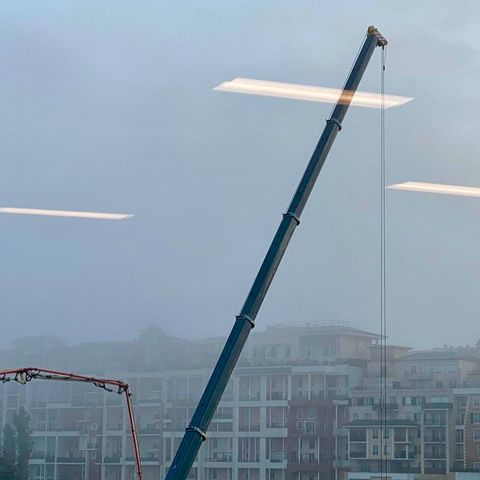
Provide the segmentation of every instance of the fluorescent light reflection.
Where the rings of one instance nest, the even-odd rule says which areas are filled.
[[[25,215],[50,216],[58,217],[81,218],[108,220],[121,220],[130,218],[134,216],[133,214],[113,213],[90,212],[80,211],[51,210],[43,209],[19,208],[11,207],[0,207],[0,213],[10,214]]]
[[[212,90],[238,93],[267,96],[336,104],[340,98],[340,103],[348,103],[351,97],[351,93],[347,92],[341,99],[342,90],[338,89],[297,84],[268,81],[245,78],[236,78],[232,80],[224,82],[213,88]],[[351,105],[372,108],[382,108],[381,94],[357,91],[352,98]],[[390,108],[400,106],[413,100],[413,97],[407,97],[391,95],[384,95],[384,104],[385,108]]]
[[[476,197],[480,197],[480,188],[452,185],[430,183],[414,182],[410,181],[391,185],[386,188],[397,190],[412,191],[416,192],[431,193],[463,196]]]

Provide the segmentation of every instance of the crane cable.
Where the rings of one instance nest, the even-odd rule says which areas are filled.
[[[381,480],[386,480],[388,473],[388,447],[387,400],[387,316],[386,287],[386,182],[385,113],[385,79],[386,47],[382,45],[381,58],[381,77],[380,81],[381,85],[380,142],[380,395],[379,404],[380,410],[380,461],[380,476]]]

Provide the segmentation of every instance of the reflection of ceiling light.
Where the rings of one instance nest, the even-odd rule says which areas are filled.
[[[316,102],[333,103],[337,103],[342,92],[342,90],[330,88],[288,83],[277,82],[243,78],[235,78],[234,80],[224,82],[215,87],[214,90],[221,91],[286,98]],[[381,108],[381,95],[376,93],[364,92],[357,91],[352,98],[351,105],[373,108]],[[384,104],[385,108],[389,108],[399,106],[411,101],[414,97],[406,97],[390,95],[384,95]],[[344,97],[344,102],[339,103],[348,103],[351,96],[348,92]]]
[[[390,189],[430,193],[476,197],[480,197],[480,188],[452,185],[428,183],[416,182],[403,182],[405,183],[394,184],[386,187]]]
[[[0,213],[27,215],[52,216],[60,217],[81,218],[99,219],[110,220],[120,220],[130,218],[135,216],[131,214],[109,213],[88,212],[78,211],[51,210],[41,209],[21,208],[7,207],[0,207]]]

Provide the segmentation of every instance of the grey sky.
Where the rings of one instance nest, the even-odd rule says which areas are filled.
[[[99,339],[127,339],[152,322],[175,335],[192,337],[227,334],[321,132],[331,106],[286,100],[212,92],[213,85],[238,76],[337,87],[341,86],[368,25],[375,24],[389,40],[386,85],[389,93],[416,97],[414,102],[387,114],[387,182],[414,180],[480,186],[479,148],[480,94],[479,6],[475,1],[374,2],[370,1],[197,1],[9,1],[2,3],[0,55],[1,141],[3,153],[0,205],[136,213],[135,219],[117,222],[0,216],[2,252],[1,285],[2,347],[18,336],[56,333],[71,342]],[[258,319],[258,325],[340,319],[364,329],[379,330],[379,111],[351,108]],[[478,315],[480,304],[480,200],[388,191],[388,273],[389,331],[394,342],[418,346],[473,343],[479,338]],[[360,89],[379,90],[380,59],[376,52]]]

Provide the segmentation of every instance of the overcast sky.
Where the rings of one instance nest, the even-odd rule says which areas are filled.
[[[241,1],[8,1],[3,2],[0,16],[1,184],[0,205],[8,206],[134,213],[135,218],[119,222],[0,215],[2,258],[0,271],[2,348],[20,336],[56,334],[71,342],[134,338],[142,328],[155,323],[171,334],[192,338],[228,333],[322,130],[332,105],[214,92],[213,86],[239,76],[340,88],[369,25],[375,24],[388,40],[386,92],[415,97],[414,103],[387,112],[387,183],[411,180],[480,186],[479,142],[480,116],[480,13],[477,1]],[[378,110],[351,108],[256,322],[260,325],[317,321],[346,321],[360,328],[379,331],[379,165],[380,117]],[[480,336],[480,199],[388,191],[387,225],[388,328],[392,342],[420,347],[448,344],[473,344]],[[380,91],[380,51],[376,52],[360,86],[361,90]]]

